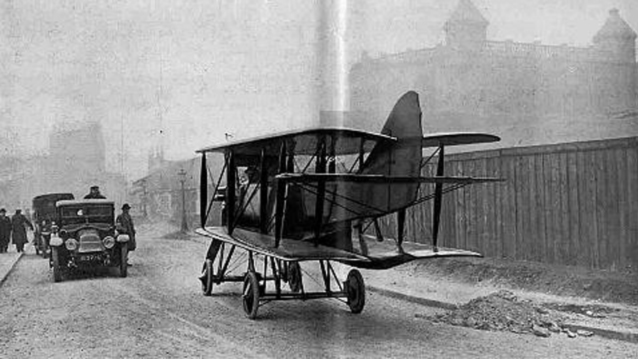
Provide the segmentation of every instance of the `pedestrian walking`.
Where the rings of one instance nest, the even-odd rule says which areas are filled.
[[[116,217],[116,227],[119,233],[123,233],[129,235],[128,252],[135,251],[136,247],[135,231],[134,224],[132,218],[129,213],[130,207],[129,203],[125,203],[122,207],[122,213]],[[131,264],[127,263],[129,266]]]
[[[6,211],[4,208],[0,208],[0,253],[6,253],[8,249],[12,228],[12,224],[10,218],[6,216]]]
[[[12,237],[13,243],[16,246],[17,252],[23,252],[24,246],[28,241],[26,231],[27,226],[33,231],[33,226],[29,220],[22,214],[20,209],[17,209],[15,213],[11,218],[12,228]]]

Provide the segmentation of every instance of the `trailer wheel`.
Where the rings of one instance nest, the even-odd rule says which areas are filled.
[[[244,281],[243,296],[243,307],[246,314],[249,319],[255,319],[257,315],[259,304],[260,290],[258,277],[256,273],[251,271],[246,274]]]
[[[347,296],[347,303],[352,313],[358,314],[363,310],[365,303],[365,286],[363,278],[358,270],[352,269],[348,274],[346,281],[344,284]]]
[[[205,296],[211,296],[213,288],[213,261],[210,259],[206,259],[203,265],[202,275],[199,278],[202,283],[202,291]]]
[[[287,275],[288,277],[288,282],[291,292],[297,293],[301,291],[302,287],[302,274],[300,264],[297,262],[290,262],[288,265]]]

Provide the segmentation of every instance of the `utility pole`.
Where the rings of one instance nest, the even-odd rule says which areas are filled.
[[[143,215],[144,219],[147,219],[148,215],[147,208],[147,195],[148,197],[147,188],[147,179],[143,179],[139,181],[143,189],[141,201],[142,205]]]
[[[185,191],[185,184],[187,172],[182,168],[178,174],[180,177],[181,186],[182,198],[182,212],[181,231],[182,233],[186,233],[188,231],[187,224],[186,210]]]

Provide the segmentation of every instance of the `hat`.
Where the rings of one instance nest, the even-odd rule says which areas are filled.
[[[131,208],[129,204],[127,203],[126,203],[122,206],[122,210],[129,209]]]
[[[4,208],[0,208],[0,212],[6,213],[6,209]]]
[[[91,190],[95,189],[99,189],[99,186],[95,185],[90,187]]]
[[[16,209],[15,213],[21,213],[21,209]]]

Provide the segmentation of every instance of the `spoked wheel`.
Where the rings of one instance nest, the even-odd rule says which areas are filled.
[[[259,286],[259,282],[256,272],[251,271],[246,274],[244,281],[243,296],[243,307],[246,314],[249,319],[255,319],[257,315],[259,304],[260,291]]]
[[[363,310],[365,303],[365,286],[364,281],[359,271],[353,268],[348,274],[347,278],[344,284],[345,289],[347,296],[347,303],[352,313],[358,314]]]
[[[53,271],[53,278],[54,282],[60,282],[62,279],[62,272],[60,267],[60,263],[58,249],[56,248],[52,248],[51,252],[51,256]]]
[[[119,270],[119,274],[121,278],[127,277],[128,261],[128,248],[127,243],[125,243],[121,246],[120,251],[120,257]]]
[[[288,269],[287,273],[288,279],[288,284],[291,291],[297,293],[301,291],[302,285],[302,275],[301,268],[298,262],[290,262],[288,265]]]
[[[213,288],[213,261],[210,259],[206,259],[203,266],[202,274],[199,278],[202,283],[202,291],[205,296],[211,296]]]

